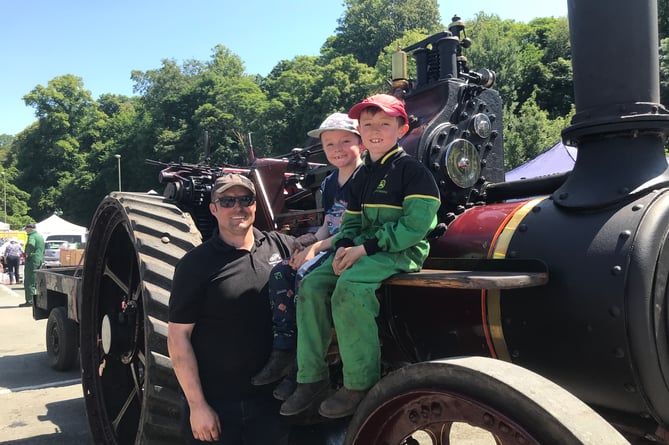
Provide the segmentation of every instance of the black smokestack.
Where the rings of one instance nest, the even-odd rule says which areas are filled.
[[[557,205],[574,208],[589,208],[609,205],[669,182],[664,146],[669,125],[669,113],[659,102],[659,72],[657,0],[568,0],[576,113],[569,127],[563,130],[563,140],[568,144],[578,146],[578,155],[574,170],[567,181],[553,195]]]

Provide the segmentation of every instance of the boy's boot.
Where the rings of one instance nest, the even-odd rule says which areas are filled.
[[[295,368],[296,354],[295,350],[272,350],[269,360],[265,365],[262,370],[257,373],[251,380],[251,384],[258,386],[269,384],[277,381],[289,374],[290,371]]]
[[[283,379],[276,387],[273,391],[273,397],[278,400],[283,401],[287,400],[295,391],[297,386],[296,377],[295,373],[292,373],[283,378]]]
[[[295,360],[293,364],[287,374],[275,388],[273,391],[273,395],[275,399],[282,401],[286,400],[292,395],[295,390],[297,386],[297,364]]]
[[[368,390],[352,390],[342,386],[336,393],[322,402],[319,408],[319,414],[324,417],[334,419],[345,417],[353,415],[357,407],[367,394]]]
[[[299,414],[316,406],[327,396],[330,385],[329,378],[311,383],[298,383],[295,392],[281,405],[280,414],[286,416],[291,416]]]

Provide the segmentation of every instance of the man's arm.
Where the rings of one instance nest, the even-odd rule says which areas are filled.
[[[215,412],[206,401],[200,381],[197,360],[191,342],[191,335],[195,325],[169,322],[168,327],[168,349],[175,373],[187,400],[190,410],[190,422],[193,435],[196,439],[203,441],[213,441],[218,440],[221,429],[220,420]]]

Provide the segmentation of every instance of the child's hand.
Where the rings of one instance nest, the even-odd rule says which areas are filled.
[[[351,267],[358,259],[366,254],[364,246],[360,245],[361,246],[343,247],[337,249],[332,264],[334,273],[339,276],[347,269]]]
[[[308,246],[301,250],[294,252],[291,256],[289,264],[295,270],[299,269],[303,264],[313,258],[318,252],[316,245],[312,244],[313,245]]]

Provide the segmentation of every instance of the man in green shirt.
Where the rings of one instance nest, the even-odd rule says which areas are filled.
[[[34,298],[36,295],[36,276],[35,271],[42,266],[45,247],[44,239],[36,230],[35,224],[28,224],[25,229],[28,235],[27,242],[24,249],[25,255],[24,280],[25,302],[19,305],[19,307],[29,307],[33,305]]]

